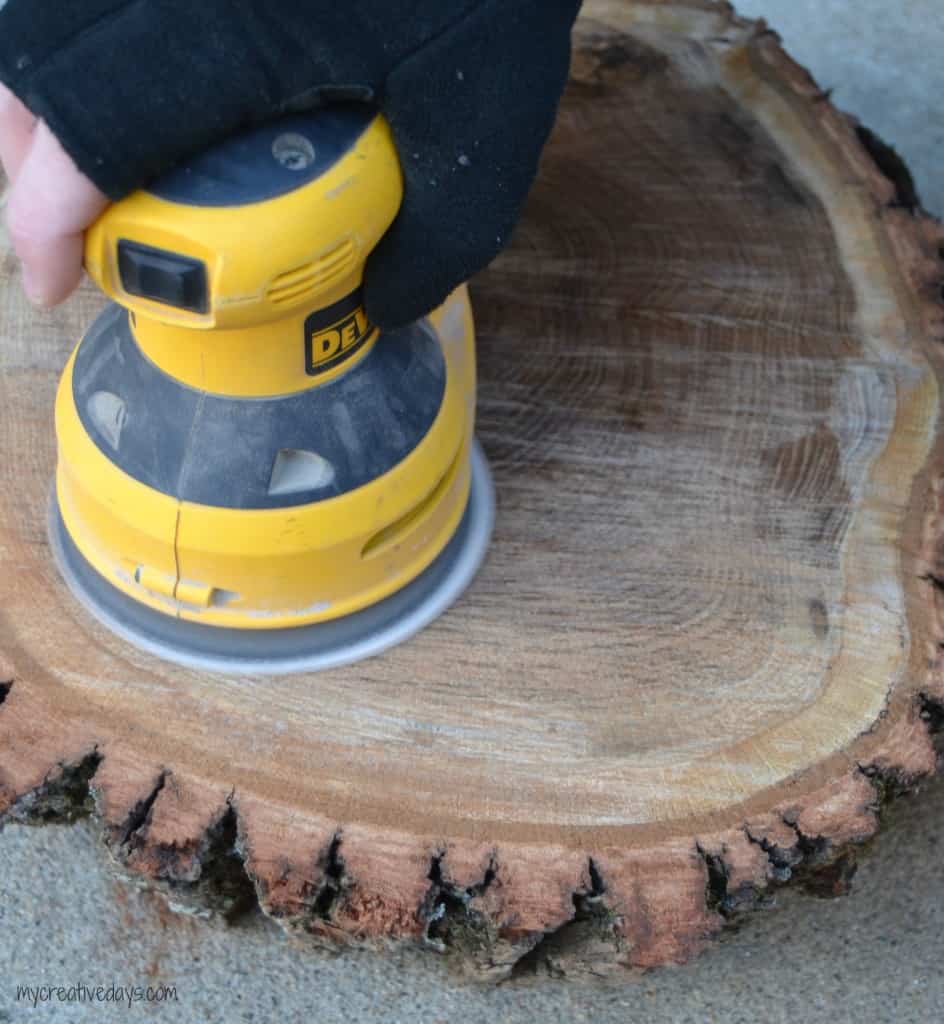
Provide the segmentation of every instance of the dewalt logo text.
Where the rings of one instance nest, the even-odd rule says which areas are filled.
[[[370,337],[374,330],[362,308],[358,307],[340,320],[327,326],[312,326],[306,322],[306,373],[310,376],[316,376],[334,368],[355,354]]]

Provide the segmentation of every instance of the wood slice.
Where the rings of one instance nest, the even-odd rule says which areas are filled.
[[[707,2],[589,0],[577,29],[573,76],[541,176],[513,245],[473,287],[480,337],[480,434],[494,470],[499,498],[497,533],[485,569],[459,604],[416,639],[386,655],[344,670],[277,679],[230,678],[178,669],[135,651],[91,622],[74,604],[51,563],[44,521],[54,463],[53,390],[69,349],[103,300],[87,290],[64,311],[38,315],[20,297],[12,255],[3,256],[0,308],[0,647],[8,662],[0,695],[0,805],[9,820],[47,820],[94,807],[116,859],[186,900],[207,901],[232,913],[253,899],[288,927],[322,937],[420,937],[491,973],[643,967],[684,960],[728,921],[792,878],[822,892],[841,892],[854,866],[854,847],[874,833],[884,798],[935,769],[933,734],[944,721],[940,399],[944,232],[916,209],[905,171],[877,141],[840,115],[766,28]]]

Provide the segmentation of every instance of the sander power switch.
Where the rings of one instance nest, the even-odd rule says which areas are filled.
[[[121,238],[117,248],[119,274],[122,287],[127,294],[197,313],[207,313],[209,303],[206,264],[202,261]]]

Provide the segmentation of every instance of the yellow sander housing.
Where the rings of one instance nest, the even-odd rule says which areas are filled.
[[[369,323],[360,300],[365,260],[396,217],[404,190],[399,162],[387,123],[373,112],[346,106],[283,119],[229,141],[110,208],[87,234],[86,268],[113,300],[78,345],[63,374],[55,406],[59,456],[50,534],[63,576],[86,607],[116,632],[154,653],[201,668],[258,672],[325,667],[374,654],[414,633],[448,606],[472,578],[485,553],[493,520],[494,500],[488,470],[474,439],[475,389],[474,329],[466,288],[460,288],[431,316],[405,329],[382,333]]]

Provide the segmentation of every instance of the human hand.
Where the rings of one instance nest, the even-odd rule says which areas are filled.
[[[52,306],[66,299],[81,281],[85,230],[93,223],[110,201],[76,166],[45,123],[37,118],[4,86],[0,83],[0,159],[10,184],[6,213],[7,228],[16,252],[22,263],[24,288],[32,303],[41,306]]]

